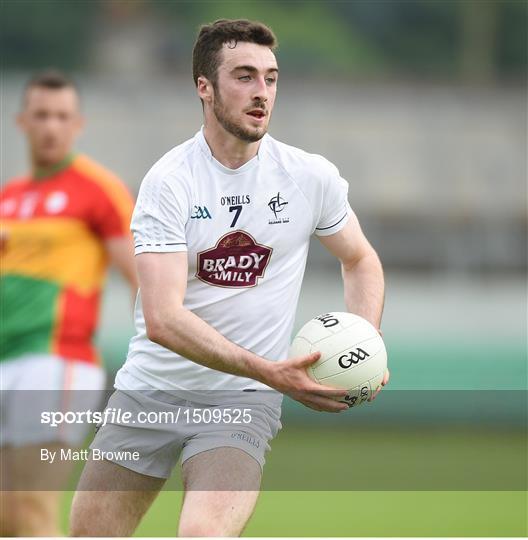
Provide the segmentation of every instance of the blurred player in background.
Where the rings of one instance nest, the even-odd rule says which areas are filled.
[[[266,134],[276,95],[278,71],[274,50],[277,41],[271,30],[258,22],[221,20],[201,28],[193,53],[193,75],[204,110],[204,127],[193,138],[170,151],[151,169],[143,181],[132,221],[140,284],[140,299],[136,311],[136,336],[132,339],[126,364],[120,369],[109,405],[134,413],[162,410],[182,414],[179,422],[135,425],[118,421],[100,428],[91,447],[98,452],[123,452],[109,461],[92,458],[86,465],[72,506],[72,534],[82,536],[123,536],[132,534],[181,455],[185,495],[177,533],[182,536],[236,536],[242,532],[254,508],[259,491],[265,451],[280,428],[280,408],[283,393],[318,411],[338,412],[348,408],[341,400],[348,392],[315,383],[308,376],[305,369],[319,358],[319,352],[302,358],[286,359],[311,234],[316,234],[328,250],[342,261],[346,306],[380,328],[384,294],[383,273],[379,258],[364,236],[347,199],[348,186],[333,165],[325,159],[278,142]],[[249,404],[251,422],[235,425],[228,419],[222,424],[192,420],[204,410],[230,414]]]
[[[1,242],[1,289],[0,360],[2,400],[1,439],[2,488],[0,526],[3,535],[24,536],[54,536],[59,534],[58,515],[60,492],[47,491],[52,485],[59,490],[68,477],[73,463],[66,461],[51,467],[39,459],[41,448],[56,450],[81,445],[88,425],[70,426],[60,430],[44,431],[39,422],[39,410],[69,410],[71,394],[63,390],[90,390],[94,393],[84,393],[83,404],[94,408],[105,384],[105,375],[93,340],[98,318],[100,297],[108,263],[115,264],[134,292],[138,289],[133,253],[133,242],[129,229],[133,201],[123,183],[114,175],[87,157],[73,153],[73,145],[83,126],[78,92],[73,82],[59,72],[48,71],[35,76],[25,88],[18,124],[27,139],[31,168],[29,175],[11,180],[2,189],[0,195]]]

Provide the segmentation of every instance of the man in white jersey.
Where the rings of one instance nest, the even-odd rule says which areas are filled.
[[[132,221],[140,282],[136,316],[137,335],[131,340],[127,361],[116,377],[116,390],[108,406],[128,411],[138,420],[142,412],[169,412],[179,419],[170,423],[129,423],[116,418],[100,428],[92,445],[93,457],[85,467],[72,508],[72,535],[119,536],[131,535],[181,455],[185,495],[177,533],[182,536],[239,536],[252,513],[258,496],[265,451],[280,427],[280,406],[283,393],[318,411],[338,412],[348,408],[341,400],[347,392],[317,384],[307,376],[306,367],[319,359],[319,353],[288,360],[287,353],[311,235],[316,234],[328,250],[342,262],[346,306],[379,328],[384,298],[383,272],[378,257],[362,233],[347,200],[347,184],[333,165],[323,158],[281,143],[266,134],[276,95],[278,69],[273,50],[277,43],[271,30],[258,22],[221,20],[201,28],[193,53],[193,74],[204,113],[204,126],[193,138],[170,151],[153,166],[142,183]]]

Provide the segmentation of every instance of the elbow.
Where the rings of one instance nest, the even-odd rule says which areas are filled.
[[[375,250],[369,245],[362,250],[362,252],[351,257],[341,259],[341,265],[344,272],[352,271],[360,266],[381,267],[380,260]]]
[[[146,334],[149,340],[153,342],[158,344],[162,344],[163,338],[165,332],[162,323],[159,321],[145,318],[146,330]]]
[[[155,343],[166,347],[171,333],[170,328],[169,328],[165,317],[160,317],[159,315],[145,314],[146,335],[149,340]],[[172,341],[174,341],[174,336],[172,336]]]
[[[148,339],[153,342],[160,345],[173,350],[181,345],[181,319],[178,317],[179,313],[173,313],[170,315],[157,312],[155,314],[151,313],[145,313],[145,320],[146,334]]]

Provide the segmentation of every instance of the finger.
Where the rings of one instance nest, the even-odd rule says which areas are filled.
[[[300,400],[300,403],[313,410],[319,412],[323,412],[323,410],[319,407],[308,402],[303,400]]]
[[[295,359],[300,367],[307,367],[311,365],[320,359],[321,355],[322,354],[318,351],[317,351],[303,357],[299,357]]]
[[[347,395],[349,391],[347,389],[341,388],[330,387],[328,386],[315,383],[311,387],[306,390],[312,393],[319,395],[323,397],[334,398],[341,398]]]
[[[376,388],[376,389],[369,399],[366,401],[371,402],[377,397],[377,396],[381,390],[381,385]]]
[[[349,409],[348,404],[321,396],[317,395],[311,395],[303,399],[313,408],[316,408],[316,410],[321,410],[327,412],[333,412],[337,413]]]
[[[384,386],[389,382],[390,374],[389,370],[387,369],[385,372],[383,380],[381,384]]]

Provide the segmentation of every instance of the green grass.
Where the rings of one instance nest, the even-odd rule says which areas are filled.
[[[266,465],[264,486],[269,486],[261,494],[256,510],[245,532],[245,536],[522,536],[528,535],[526,477],[526,439],[524,430],[515,429],[451,428],[427,427],[374,429],[370,427],[349,427],[344,430],[318,427],[287,427],[275,440]],[[177,529],[177,518],[181,504],[181,491],[164,491],[159,496],[137,530],[136,536],[174,536]],[[72,493],[66,492],[63,507],[63,522],[66,527]]]
[[[400,491],[383,492],[262,492],[256,510],[243,536],[457,536],[509,536],[522,537],[527,535],[527,496],[525,492],[404,492]],[[153,505],[136,532],[136,536],[175,536],[177,528],[177,517],[181,503],[181,492],[162,492]],[[72,494],[68,492],[65,496],[63,523],[66,524],[67,514]]]
[[[264,489],[270,491],[335,491],[350,490],[362,492],[373,491],[519,491],[528,489],[526,429],[516,428],[435,425],[431,426],[392,426],[384,424],[374,426],[356,425],[352,424],[340,426],[286,427],[272,443],[272,451],[268,454],[263,483]]]

